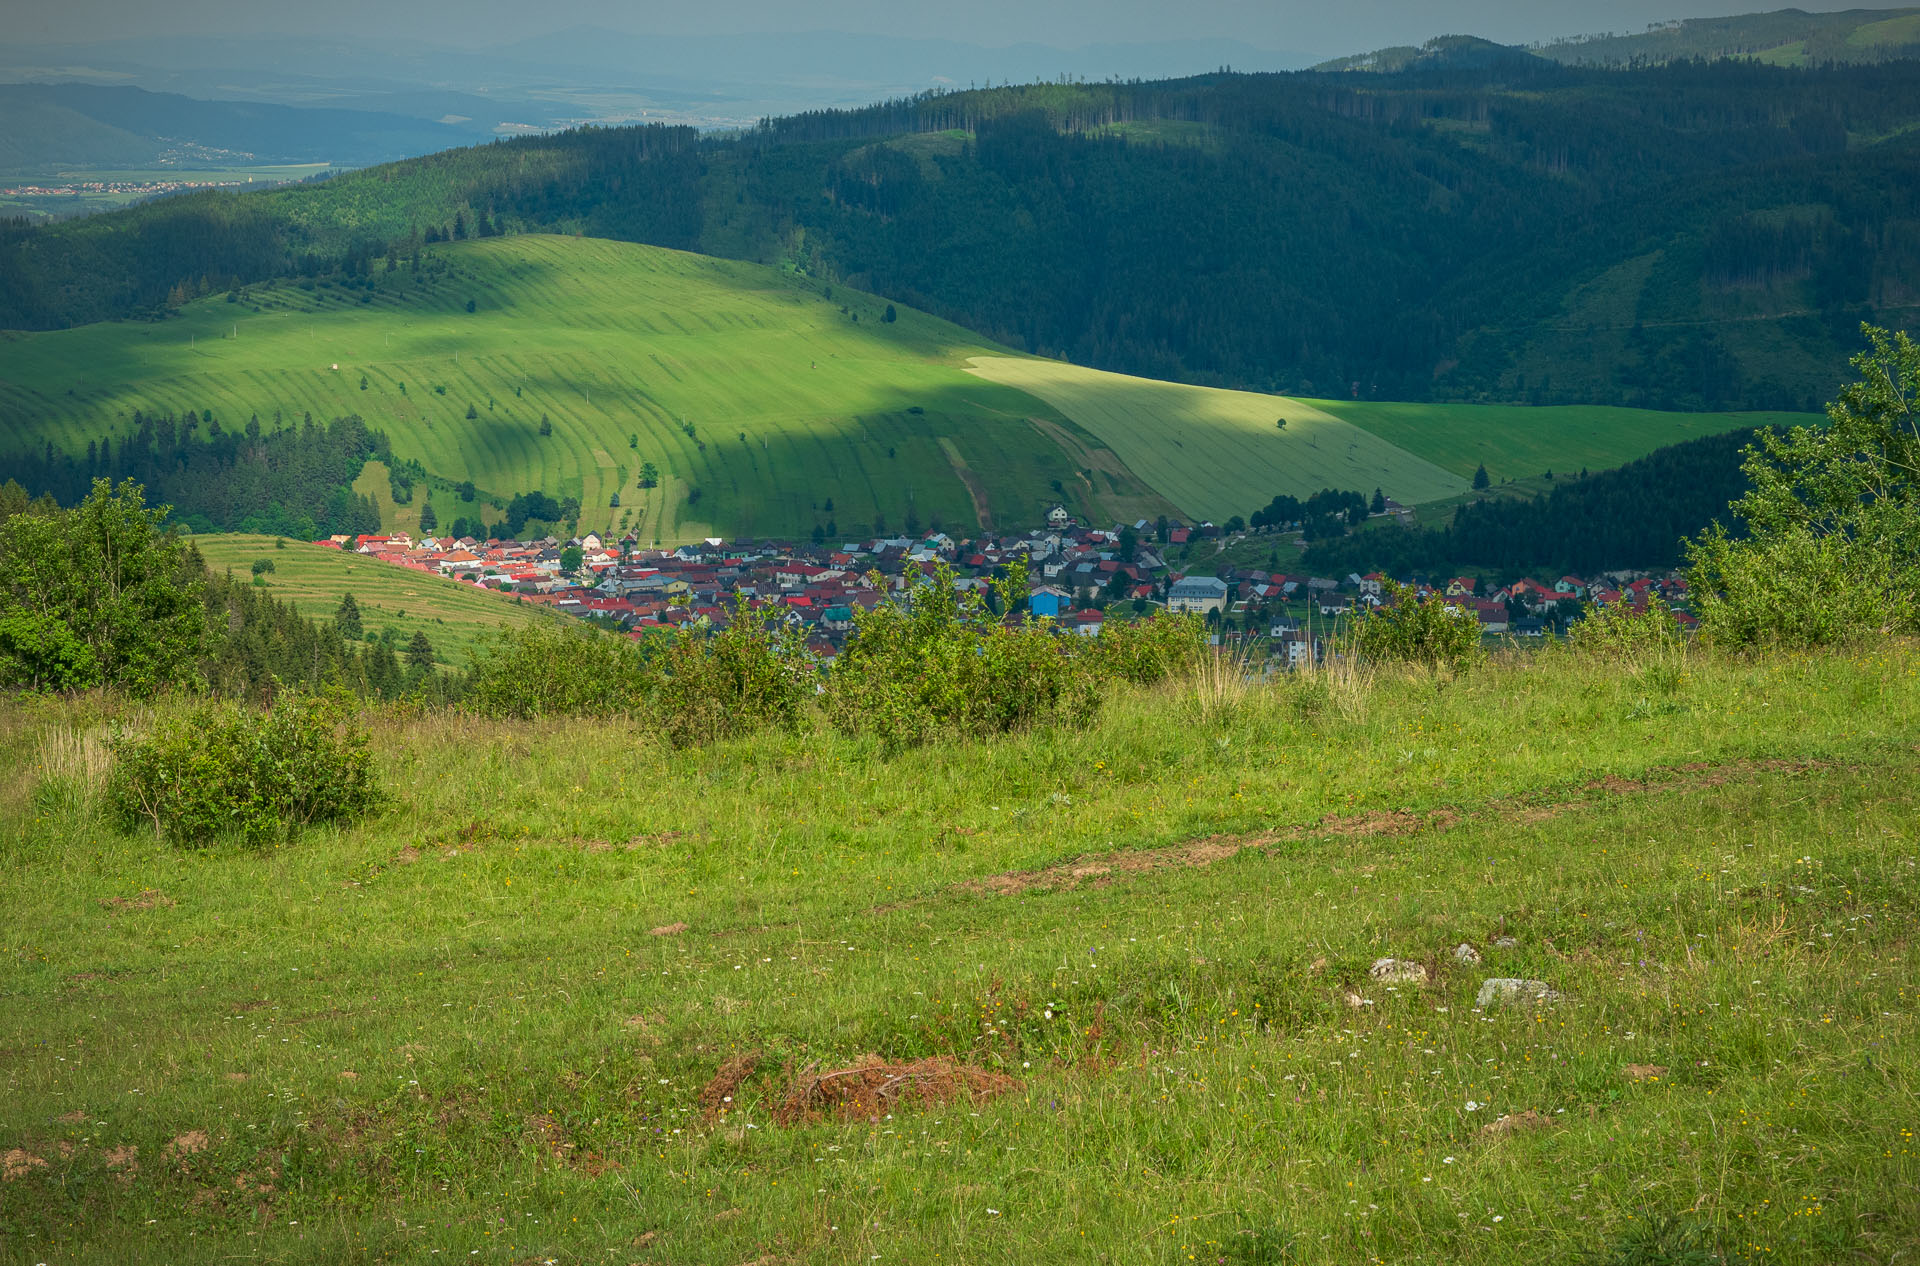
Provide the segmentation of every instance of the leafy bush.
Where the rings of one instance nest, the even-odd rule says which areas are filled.
[[[1103,678],[1145,685],[1155,683],[1188,669],[1202,658],[1207,646],[1205,621],[1193,613],[1157,614],[1144,620],[1106,621],[1099,635],[1077,649],[1080,657],[1089,668]]]
[[[1646,653],[1676,649],[1684,640],[1682,629],[1670,609],[1651,599],[1645,608],[1638,610],[1624,602],[1608,607],[1597,607],[1567,629],[1569,646],[1578,651],[1610,659],[1634,659]]]
[[[1753,486],[1731,509],[1749,526],[1750,538],[1737,541],[1717,525],[1689,546],[1689,579],[1703,631],[1721,645],[1741,647],[1770,643],[1816,646],[1866,632],[1920,632],[1920,419],[1913,404],[1920,391],[1920,349],[1905,335],[1863,326],[1870,347],[1851,362],[1864,375],[1828,407],[1828,426],[1759,433],[1760,444],[1747,448],[1743,469]]]
[[[659,684],[659,674],[642,649],[623,638],[604,635],[586,628],[534,625],[499,632],[484,646],[470,671],[466,701],[474,711],[492,717],[524,719],[552,715],[607,715],[640,711],[650,702]]]
[[[1351,635],[1352,650],[1363,660],[1371,663],[1408,662],[1430,668],[1468,669],[1483,656],[1479,622],[1473,611],[1450,609],[1446,597],[1436,592],[1422,600],[1414,589],[1389,580],[1384,582],[1387,604],[1356,617]]]
[[[365,733],[352,724],[344,696],[301,696],[288,694],[264,714],[228,705],[205,705],[167,717],[143,736],[116,734],[111,743],[115,761],[108,788],[109,805],[125,826],[151,825],[157,836],[185,844],[232,836],[257,844],[290,835],[304,826],[353,819],[376,807],[380,797]]]
[[[910,604],[887,604],[855,614],[855,628],[827,680],[826,705],[830,721],[845,734],[874,734],[892,748],[923,743],[941,733],[988,735],[1052,723],[1079,724],[1092,716],[1100,703],[1096,678],[1071,645],[1043,624],[1024,619],[1009,625],[994,616],[977,590],[957,591],[951,569],[943,565],[911,591]],[[994,584],[1003,609],[1015,610],[1025,605],[1017,581],[1005,577]]]
[[[799,628],[770,626],[766,615],[741,605],[726,628],[711,634],[699,629],[682,629],[673,634],[659,660],[663,670],[656,701],[664,729],[675,746],[685,746],[777,728],[792,732],[801,728],[805,708],[818,689],[817,665]]]

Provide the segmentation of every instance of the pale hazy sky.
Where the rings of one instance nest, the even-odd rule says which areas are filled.
[[[0,0],[0,38],[24,43],[175,36],[321,35],[337,40],[404,40],[475,48],[580,24],[653,34],[725,34],[831,30],[948,39],[993,46],[1030,41],[1072,48],[1092,43],[1233,38],[1262,48],[1340,54],[1459,33],[1516,43],[1598,31],[1636,32],[1652,21],[1758,11],[1774,6],[1749,0],[1343,0],[976,0],[963,4],[900,0],[547,0],[531,5],[524,0]],[[1797,0],[1797,7],[1822,11],[1862,6],[1860,0]]]

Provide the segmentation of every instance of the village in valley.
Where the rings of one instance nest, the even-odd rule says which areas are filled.
[[[853,630],[857,611],[873,609],[944,565],[960,590],[989,591],[995,578],[1011,574],[1026,581],[1026,613],[1077,636],[1097,637],[1106,621],[1141,618],[1158,611],[1195,614],[1207,621],[1214,643],[1237,642],[1285,668],[1322,660],[1354,614],[1390,603],[1395,580],[1423,598],[1439,592],[1455,610],[1472,613],[1486,638],[1536,642],[1560,635],[1589,608],[1666,607],[1683,630],[1693,629],[1685,580],[1677,575],[1612,572],[1595,577],[1521,578],[1504,583],[1476,576],[1390,578],[1378,572],[1322,577],[1239,565],[1231,560],[1263,536],[1288,549],[1297,544],[1297,523],[1272,523],[1248,530],[1237,518],[1224,527],[1165,518],[1093,528],[1055,505],[1043,525],[1021,532],[958,538],[941,531],[833,544],[713,538],[671,549],[642,548],[633,536],[487,540],[399,534],[338,536],[315,543],[480,588],[640,638],[654,631],[691,626],[724,627],[739,607],[777,610],[780,621],[805,630],[811,651],[830,663]]]

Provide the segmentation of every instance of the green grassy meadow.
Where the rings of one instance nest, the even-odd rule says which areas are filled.
[[[465,667],[481,640],[501,627],[564,618],[495,593],[480,591],[473,586],[308,543],[289,541],[280,549],[273,537],[234,533],[197,535],[193,540],[211,569],[248,577],[255,560],[268,559],[275,569],[264,576],[268,593],[311,619],[331,619],[345,593],[353,592],[366,632],[381,633],[391,627],[403,648],[417,631],[426,633],[441,663]]]
[[[11,702],[0,715],[1,960],[0,1261],[30,1263],[261,1260],[545,1263],[1188,1262],[1893,1262],[1920,1239],[1920,1090],[1913,925],[1920,908],[1920,649],[1897,641],[1855,653],[1723,659],[1697,652],[1616,665],[1549,650],[1456,679],[1303,677],[1221,694],[1186,685],[1117,695],[1089,729],[931,747],[894,757],[823,732],[675,752],[639,723],[493,725],[446,714],[370,718],[389,807],[361,826],[313,831],[275,850],[176,850],[114,828],[97,814],[101,727],[145,714],[106,700]],[[927,1101],[906,1090],[869,1114],[782,1112],[870,1054],[923,1073],[941,1056],[1012,1081],[997,1094]],[[1544,980],[1555,999],[1478,1008],[1476,991],[1491,976]],[[1381,956],[1419,963],[1425,982],[1373,980]]]
[[[1689,413],[1601,406],[1530,406],[1315,400],[1313,406],[1468,479],[1483,462],[1495,481],[1539,476],[1550,470],[1561,476],[1616,467],[1666,445],[1738,429],[1775,425],[1804,425],[1820,421],[1820,415],[1782,412]]]
[[[957,358],[991,348],[959,328],[907,309],[885,324],[883,301],[844,288],[824,289],[767,268],[613,241],[531,235],[433,247],[420,277],[375,268],[366,288],[285,283],[250,290],[248,302],[200,299],[163,324],[112,323],[0,340],[0,404],[19,442],[81,450],[93,436],[123,431],[134,409],[210,410],[225,425],[356,413],[390,435],[397,456],[421,460],[437,484],[431,493],[443,524],[460,512],[446,488],[465,479],[500,501],[530,489],[582,499],[581,529],[636,530],[644,541],[802,533],[834,521],[845,536],[869,530],[877,514],[898,531],[908,513],[970,531],[974,501],[941,441],[958,450],[988,492],[990,513],[1005,522],[1035,522],[1075,469],[1058,445],[1027,419],[1037,413],[1066,431],[1074,428],[1026,395],[963,374]],[[418,495],[389,527],[412,527],[423,499]],[[638,487],[644,461],[659,468],[659,487]]]
[[[971,370],[984,379],[1021,389],[1047,402],[1099,439],[1187,515],[1219,521],[1253,512],[1282,492],[1304,497],[1323,488],[1385,488],[1390,496],[1410,504],[1464,492],[1468,483],[1456,474],[1304,402],[1281,397],[1136,378],[1053,361],[974,356]],[[1278,429],[1276,419],[1285,416],[1288,426]]]

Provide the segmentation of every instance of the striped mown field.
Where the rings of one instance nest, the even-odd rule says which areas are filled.
[[[289,541],[279,548],[274,537],[236,533],[198,535],[193,540],[211,568],[246,578],[256,560],[267,559],[275,569],[264,575],[269,595],[294,606],[305,617],[330,620],[347,592],[353,593],[366,632],[380,633],[391,626],[403,649],[417,631],[426,633],[441,663],[464,668],[480,640],[503,625],[567,619],[542,608],[434,575],[414,571],[313,544]]]
[[[447,488],[466,479],[498,501],[533,489],[582,500],[581,529],[634,530],[643,541],[802,533],[833,523],[844,536],[917,520],[971,531],[975,504],[949,453],[958,450],[1001,523],[1034,522],[1053,499],[1076,499],[1075,464],[1029,417],[1070,425],[1027,395],[964,374],[963,355],[998,350],[953,325],[902,307],[889,323],[884,300],[766,268],[633,244],[552,236],[520,236],[431,247],[417,278],[406,264],[355,285],[286,282],[255,289],[235,303],[213,295],[158,323],[109,323],[60,332],[0,337],[0,408],[10,449],[47,443],[77,454],[93,439],[125,432],[135,409],[208,412],[225,426],[357,414],[390,436],[397,457],[418,459],[433,476],[432,499],[443,526],[472,509],[453,500]],[[387,527],[413,528],[424,499],[418,493]],[[644,462],[657,467],[657,487],[639,487]]]

